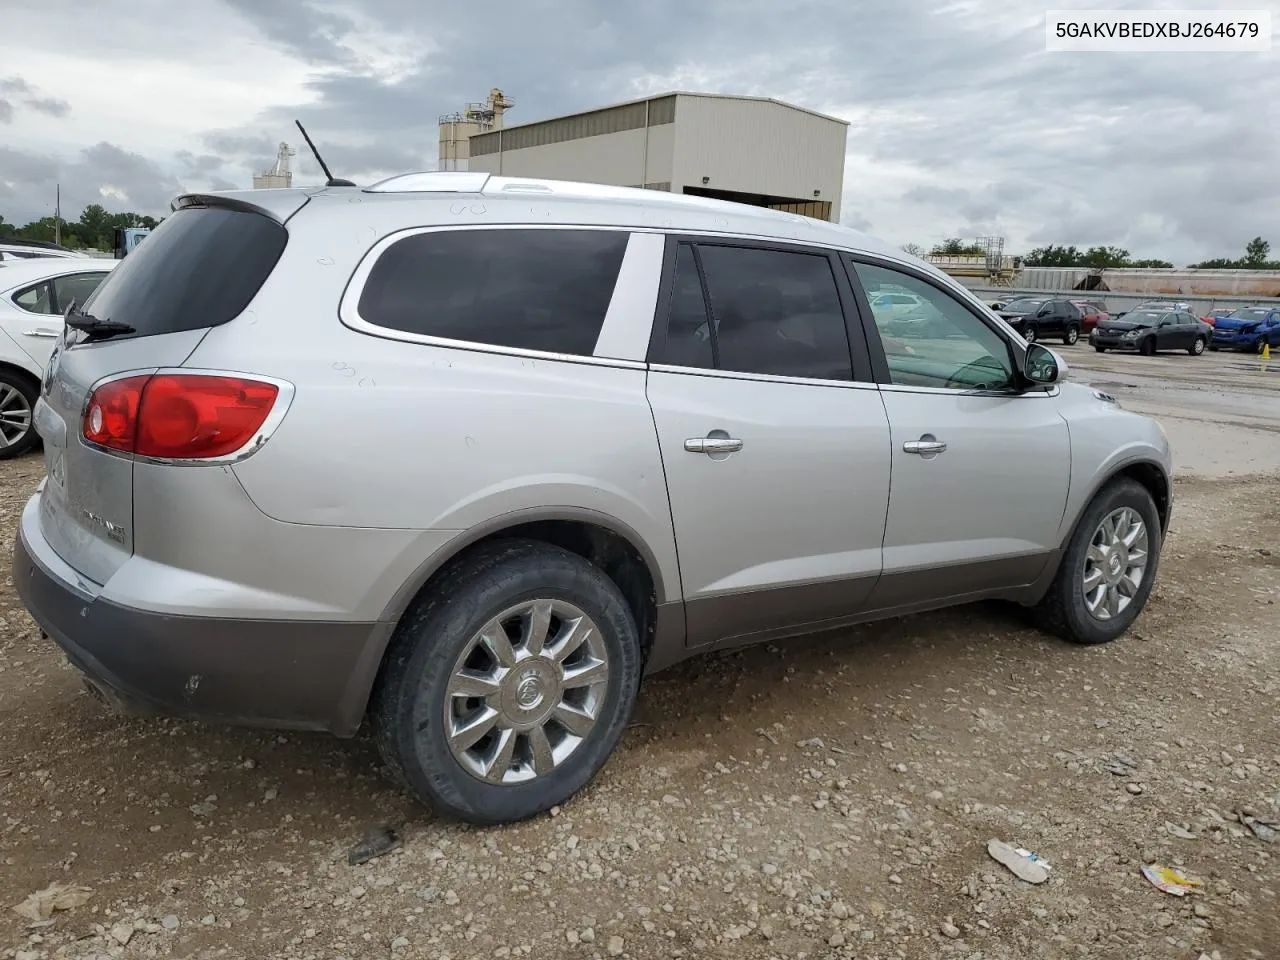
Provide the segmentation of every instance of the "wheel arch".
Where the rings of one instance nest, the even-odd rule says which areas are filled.
[[[448,567],[463,560],[473,551],[495,540],[516,538],[536,540],[561,547],[597,565],[617,585],[634,616],[646,661],[654,645],[658,624],[658,608],[668,601],[669,589],[654,553],[632,527],[609,515],[585,508],[551,507],[516,511],[500,515],[459,535],[422,563],[393,596],[365,647],[347,688],[334,732],[341,736],[354,735],[361,723],[394,630],[414,600],[433,584]]]

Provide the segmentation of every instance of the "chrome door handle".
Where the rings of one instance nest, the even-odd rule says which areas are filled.
[[[59,332],[37,329],[23,330],[24,335],[47,338],[55,338],[59,336]]]
[[[903,447],[904,452],[920,455],[931,456],[943,452],[947,449],[947,444],[926,434],[927,439],[904,442]]]
[[[687,452],[708,454],[737,452],[741,450],[744,442],[740,439],[725,437],[688,438],[684,443],[684,448]]]

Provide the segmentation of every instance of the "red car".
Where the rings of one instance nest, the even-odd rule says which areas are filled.
[[[1109,315],[1101,301],[1093,300],[1074,299],[1069,301],[1078,308],[1082,314],[1081,327],[1081,334],[1086,335],[1096,327],[1099,322],[1109,319]]]

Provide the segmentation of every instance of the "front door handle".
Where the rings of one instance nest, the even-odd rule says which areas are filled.
[[[24,335],[45,338],[55,338],[59,336],[59,332],[41,329],[31,329],[23,331]]]
[[[929,457],[939,454],[947,449],[947,443],[938,440],[930,434],[924,434],[920,440],[904,442],[903,447],[904,452]]]
[[[684,449],[688,452],[709,454],[730,453],[740,451],[743,446],[743,440],[729,437],[705,437],[687,439],[684,443]]]

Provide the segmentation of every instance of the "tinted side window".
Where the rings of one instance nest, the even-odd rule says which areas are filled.
[[[114,336],[114,340],[198,329],[223,324],[241,314],[273,270],[287,242],[287,232],[281,224],[258,213],[217,207],[180,209],[165,219],[147,240],[116,266],[88,300],[77,307],[99,319],[119,321],[134,326],[136,333]]]
[[[592,355],[611,299],[630,234],[624,231],[518,229],[514,230],[449,230],[412,235],[394,243],[377,260],[360,295],[359,314],[369,323],[409,333],[489,345],[588,356]]]
[[[982,389],[1008,389],[1016,383],[1010,347],[1005,340],[960,302],[937,288],[911,275],[879,266],[850,262],[870,302],[875,323],[883,344],[892,384],[963,390]],[[909,316],[897,315],[878,310],[875,293],[886,286],[903,286],[913,290],[929,308]]]
[[[718,367],[727,371],[847,381],[853,379],[848,339],[836,283],[827,256],[756,248],[698,245],[713,320],[714,346]]]
[[[692,246],[681,243],[677,252],[667,326],[665,349],[661,361],[673,365],[712,369],[716,367],[710,323],[707,316],[703,291]]]

